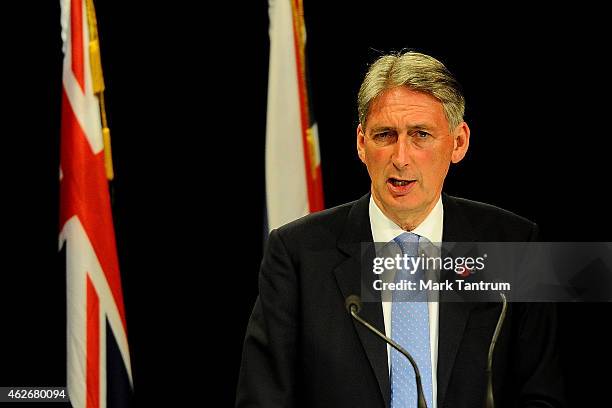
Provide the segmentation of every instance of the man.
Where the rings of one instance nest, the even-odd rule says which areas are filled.
[[[536,224],[497,207],[443,195],[442,189],[450,164],[462,161],[469,147],[470,130],[464,119],[464,100],[457,82],[440,61],[424,54],[409,52],[381,57],[369,69],[358,94],[357,151],[371,178],[371,193],[354,202],[307,216],[271,232],[260,271],[259,294],[246,333],[236,403],[236,407],[382,407],[417,406],[413,373],[403,360],[391,353],[384,342],[352,320],[345,308],[346,296],[361,293],[362,243],[426,239],[432,242],[509,241],[531,241],[537,238]],[[490,341],[500,312],[499,304],[442,302],[419,302],[423,307],[407,312],[420,314],[412,320],[402,315],[397,302],[364,302],[360,314],[377,328],[401,343],[402,333],[417,333],[410,320],[422,322],[418,336],[402,345],[412,353],[420,353],[419,365],[428,407],[482,407],[487,381],[485,370]],[[555,311],[547,304],[510,304],[494,355],[493,378],[496,407],[563,407],[555,340]]]

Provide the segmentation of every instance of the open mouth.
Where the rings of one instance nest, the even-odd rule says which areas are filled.
[[[408,194],[412,190],[414,185],[416,184],[416,180],[403,179],[395,178],[389,178],[387,181],[387,185],[390,192],[394,195],[404,195]]]
[[[388,182],[395,187],[402,187],[407,186],[412,184],[417,180],[407,180],[394,178],[390,178],[389,177]]]

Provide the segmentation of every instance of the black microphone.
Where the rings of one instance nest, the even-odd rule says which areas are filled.
[[[368,329],[405,356],[410,362],[414,370],[416,382],[418,398],[418,408],[427,408],[422,387],[421,378],[417,364],[409,353],[396,342],[382,333],[373,326],[358,315],[361,309],[361,301],[359,296],[355,295],[351,295],[346,298],[345,303],[347,310],[352,317]]]
[[[507,301],[504,293],[500,293],[502,300],[502,309],[490,344],[487,362],[486,374],[487,378],[487,386],[485,399],[484,404],[484,408],[494,408],[494,401],[492,379],[492,364],[494,348],[506,315]]]

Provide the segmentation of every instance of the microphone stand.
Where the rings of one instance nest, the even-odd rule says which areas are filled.
[[[410,362],[415,372],[416,386],[417,386],[418,408],[428,408],[424,397],[420,373],[417,364],[411,355],[406,350],[393,340],[385,335],[358,315],[361,308],[361,301],[359,297],[355,295],[350,295],[345,302],[347,309],[353,318],[395,349],[406,357]]]
[[[490,346],[488,354],[487,367],[485,371],[487,378],[487,386],[485,399],[484,404],[484,408],[494,408],[494,401],[492,379],[492,364],[494,348],[502,327],[505,318],[507,306],[507,302],[506,297],[504,293],[500,293],[502,300],[502,310],[495,329]]]
[[[406,357],[410,362],[414,370],[416,382],[418,398],[418,408],[427,408],[422,387],[421,376],[417,364],[413,358],[406,350],[393,340],[385,335],[365,320],[359,316],[361,305],[360,297],[355,295],[349,295],[345,303],[347,310],[353,318],[384,341]],[[492,366],[494,349],[502,327],[506,315],[507,307],[507,300],[504,293],[499,293],[502,300],[502,309],[490,344],[487,361],[487,366],[485,371],[487,378],[486,394],[484,404],[484,408],[495,408],[494,401],[492,379]]]

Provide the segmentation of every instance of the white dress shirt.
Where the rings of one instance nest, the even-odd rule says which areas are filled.
[[[405,232],[401,227],[396,224],[385,215],[384,215],[371,196],[369,206],[369,215],[373,240],[377,243],[384,243],[392,241],[395,238]],[[442,242],[443,225],[443,206],[441,196],[435,206],[422,223],[410,232],[426,238],[433,243],[438,243]],[[439,306],[438,302],[428,302],[431,358],[432,376],[433,408],[437,408],[437,383],[436,379],[438,350],[438,318]],[[392,333],[391,321],[392,302],[383,301],[382,305],[385,329],[385,334],[390,338]],[[387,345],[387,350],[389,371],[390,365],[391,346]]]

